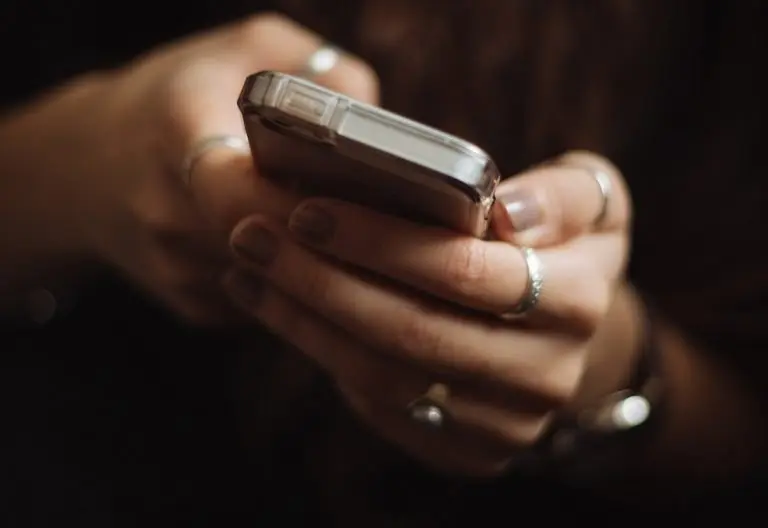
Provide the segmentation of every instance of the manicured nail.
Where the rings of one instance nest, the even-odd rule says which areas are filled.
[[[311,244],[319,245],[327,243],[332,237],[336,228],[336,222],[333,216],[321,207],[311,204],[299,206],[292,214],[289,221],[289,226],[290,230],[306,241]]]
[[[262,226],[255,224],[250,224],[243,228],[236,236],[232,242],[233,248],[241,257],[261,267],[265,267],[271,264],[277,254],[278,244],[276,236]]]
[[[225,290],[235,303],[246,310],[250,310],[254,308],[259,304],[264,287],[264,282],[257,276],[240,271],[236,271],[228,274],[224,279],[223,286]]]
[[[505,209],[514,230],[518,232],[523,232],[538,226],[543,222],[543,215],[539,203],[534,194],[524,189],[514,189],[507,192],[502,192],[497,195],[497,199],[501,202]]]

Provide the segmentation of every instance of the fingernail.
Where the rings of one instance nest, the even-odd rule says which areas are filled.
[[[259,277],[241,272],[237,271],[229,274],[224,280],[223,286],[225,290],[235,303],[246,309],[252,309],[258,305],[264,288],[264,283]]]
[[[328,242],[332,237],[336,227],[336,222],[333,216],[325,210],[318,206],[309,204],[298,207],[291,216],[289,222],[289,226],[290,230],[309,243],[319,245]]]
[[[505,209],[514,230],[520,232],[534,228],[541,224],[543,220],[543,215],[539,203],[534,194],[524,189],[515,189],[506,193],[502,192],[497,195],[497,199],[501,202]]]
[[[232,243],[234,250],[243,258],[258,266],[265,267],[269,265],[274,259],[276,255],[278,247],[277,238],[271,232],[259,225],[252,224],[243,228],[236,236]]]

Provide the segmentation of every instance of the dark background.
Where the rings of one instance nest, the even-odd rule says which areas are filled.
[[[10,527],[67,525],[89,527],[168,525],[212,526],[308,522],[306,515],[323,509],[301,498],[301,480],[292,477],[290,446],[286,446],[284,472],[258,476],[249,466],[237,439],[231,383],[237,366],[236,338],[187,329],[117,278],[104,276],[72,298],[72,308],[43,327],[7,323],[0,342],[0,446],[0,525]],[[117,66],[157,42],[238,17],[247,11],[238,7],[224,11],[216,2],[176,3],[141,0],[124,3],[85,1],[68,2],[3,0],[0,4],[0,100],[6,109],[26,100],[55,83],[82,71]],[[742,512],[762,506],[755,496],[765,491],[761,481],[696,505],[694,512],[705,506]],[[514,492],[518,504],[530,494],[529,508],[542,513],[536,502],[544,498],[532,487]],[[558,503],[565,514],[577,503],[573,496],[570,502]],[[541,506],[553,514],[553,506]]]

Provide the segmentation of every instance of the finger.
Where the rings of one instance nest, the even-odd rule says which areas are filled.
[[[492,477],[501,475],[511,462],[511,454],[508,449],[490,444],[477,437],[460,430],[454,429],[434,431],[415,423],[403,412],[396,412],[378,405],[356,390],[341,385],[340,390],[350,406],[369,427],[389,442],[399,446],[408,454],[428,467],[441,473],[455,476],[484,477]]]
[[[303,198],[259,175],[250,153],[240,154],[224,149],[210,152],[198,162],[195,172],[195,182],[191,190],[200,209],[224,236],[228,236],[232,229],[238,221],[257,211],[263,214],[281,221],[287,222],[291,212]]]
[[[274,334],[295,347],[332,375],[338,384],[350,388],[389,413],[406,413],[410,403],[426,391],[436,375],[381,354],[363,345],[348,334],[256,277],[235,269],[224,278],[224,288],[243,310],[263,324]],[[522,398],[513,391],[513,399],[487,391],[483,391],[457,380],[452,386],[445,407],[451,419],[452,427],[462,429],[466,435],[480,437],[485,445],[503,446],[509,451],[529,446],[538,438],[546,424],[546,412],[542,413],[532,401]]]
[[[337,259],[466,307],[498,314],[509,313],[527,295],[528,273],[525,259],[520,249],[505,242],[481,240],[442,229],[421,225],[342,201],[323,199],[311,199],[304,202],[292,213],[289,223],[290,231],[311,247]],[[580,250],[572,251],[572,245],[537,252],[542,263],[545,282],[538,310],[549,313],[553,317],[580,320],[579,307],[604,291],[598,286],[601,282],[608,284],[623,262],[624,246],[618,236],[606,235],[599,243],[577,246]],[[594,310],[583,314],[585,323],[591,324],[595,316]]]
[[[244,210],[255,211],[258,186],[248,180],[254,175],[247,170],[248,149],[221,145],[196,154],[191,163],[184,163],[205,138],[220,136],[245,137],[241,114],[235,104],[246,76],[260,70],[273,70],[296,72],[302,69],[311,55],[322,44],[322,39],[316,34],[280,15],[271,14],[259,16],[219,30],[209,49],[199,51],[200,56],[189,60],[190,65],[177,75],[170,90],[173,146],[169,171],[181,174],[182,180],[188,181],[194,195],[204,200],[201,204],[209,215],[224,223]],[[366,102],[375,103],[378,99],[378,81],[372,69],[361,60],[348,53],[342,53],[338,61],[331,70],[312,80]]]
[[[250,70],[246,75],[261,70],[275,70],[297,75],[303,72],[311,55],[325,43],[325,39],[316,33],[279,13],[264,13],[234,24],[231,29],[225,27],[221,37],[226,47],[233,49],[246,59],[246,65]],[[339,59],[329,71],[314,77],[312,81],[348,95],[356,99],[372,104],[378,103],[379,91],[378,79],[371,67],[360,58],[341,49]]]
[[[341,383],[367,389],[372,394],[378,394],[381,399],[396,402],[413,400],[414,391],[424,386],[427,378],[423,373],[396,360],[368,349],[350,335],[306,307],[292,299],[259,277],[243,270],[234,269],[225,275],[223,282],[224,289],[238,306],[249,316],[257,320],[273,333],[302,352]]]
[[[605,159],[592,154],[579,152],[566,154],[554,162],[540,166],[501,184],[497,192],[497,202],[493,211],[493,223],[496,236],[520,245],[539,247],[557,244],[589,231],[617,231],[626,229],[630,220],[630,204],[627,190],[619,171]]]
[[[215,253],[204,249],[175,246],[167,247],[157,246],[158,250],[149,253],[144,266],[138,272],[142,281],[172,313],[184,321],[196,327],[215,327],[228,326],[243,320],[243,316],[228,297],[222,291],[217,280],[226,251],[221,258]]]
[[[574,344],[582,343],[583,336],[575,338],[564,333],[548,333],[540,335],[503,324],[496,318],[480,318],[456,311],[447,305],[435,303],[348,272],[295,244],[280,232],[281,228],[270,224],[264,219],[251,218],[237,226],[232,239],[235,255],[241,265],[264,278],[285,293],[373,348],[407,362],[414,362],[433,372],[444,372],[456,377],[489,382],[504,387],[515,386],[541,399],[560,401],[565,390],[580,367],[580,350],[574,350]]]
[[[199,138],[225,134],[243,135],[244,130],[236,102],[246,76],[265,69],[297,74],[303,70],[310,56],[322,45],[323,39],[317,34],[281,15],[272,13],[259,15],[218,29],[210,39],[204,39],[200,46],[193,46],[183,62],[185,66],[174,76],[169,89],[173,116],[180,141],[181,152],[175,159],[177,164],[187,151]],[[343,53],[333,68],[313,81],[363,101],[375,104],[378,100],[378,79],[370,66],[352,54]]]

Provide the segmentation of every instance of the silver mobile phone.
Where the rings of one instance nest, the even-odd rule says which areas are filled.
[[[486,153],[471,143],[390,112],[355,100],[300,78],[277,72],[265,71],[248,76],[238,101],[251,147],[261,173],[269,179],[303,194],[336,197],[416,221],[438,225],[483,238],[488,228],[495,190],[501,177],[496,165]]]

